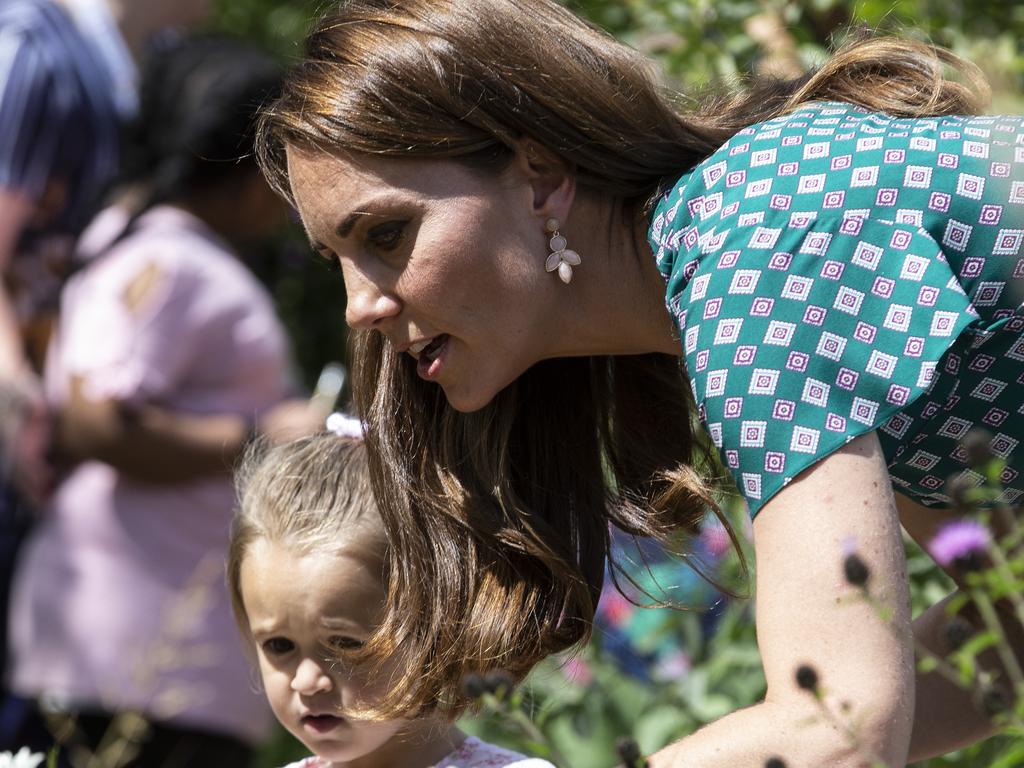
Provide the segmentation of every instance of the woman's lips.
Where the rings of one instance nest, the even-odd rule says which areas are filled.
[[[422,349],[417,360],[417,372],[420,377],[426,380],[432,380],[436,378],[445,364],[448,348],[449,337],[446,333],[433,338],[429,345]]]

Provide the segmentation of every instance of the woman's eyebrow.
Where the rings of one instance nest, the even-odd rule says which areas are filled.
[[[356,210],[344,217],[337,225],[334,229],[334,234],[341,239],[345,239],[350,234],[360,216],[365,216],[380,215],[366,210]],[[310,245],[315,250],[324,250],[327,246],[317,241],[310,238]]]
[[[354,211],[344,218],[335,228],[335,234],[340,238],[344,239],[349,235],[359,217],[365,215],[369,215],[368,211]]]

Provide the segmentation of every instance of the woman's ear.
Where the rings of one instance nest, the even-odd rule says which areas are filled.
[[[532,138],[524,137],[515,142],[514,166],[516,170],[527,183],[532,195],[531,212],[543,222],[553,217],[564,222],[567,218],[576,194],[576,180],[569,165],[559,156]]]

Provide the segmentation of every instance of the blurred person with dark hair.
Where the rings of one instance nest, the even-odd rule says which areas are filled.
[[[40,363],[49,326],[39,318],[50,316],[60,279],[67,268],[72,245],[119,169],[120,125],[132,117],[137,107],[135,61],[158,32],[202,21],[208,13],[208,0],[6,0],[0,8],[0,130],[0,271],[5,281],[0,287],[0,381],[7,387],[25,390],[23,397],[32,396],[32,367]]]
[[[272,722],[241,655],[223,578],[223,561],[234,498],[229,469],[253,433],[290,437],[316,430],[326,417],[307,399],[295,399],[288,345],[271,298],[239,257],[242,245],[285,224],[287,210],[264,183],[251,156],[254,111],[279,82],[279,67],[262,53],[240,43],[204,37],[155,55],[144,72],[139,115],[125,154],[131,185],[89,225],[79,242],[79,255],[89,263],[65,288],[58,328],[49,350],[45,379],[47,396],[56,413],[56,448],[78,463],[61,482],[25,548],[16,573],[12,599],[11,661],[7,681],[19,719],[8,744],[49,747],[48,720],[74,718],[77,726],[61,751],[72,765],[79,745],[94,751],[105,733],[126,728],[122,712],[139,713],[149,725],[124,737],[141,750],[130,765],[244,766]]]
[[[48,438],[49,422],[37,374],[52,324],[62,279],[68,273],[74,240],[119,168],[119,125],[137,110],[137,57],[155,34],[168,28],[199,23],[208,13],[209,0],[4,0],[0,5],[0,192],[0,664],[5,656],[7,590],[15,555],[33,519],[32,507],[47,491],[53,479],[43,454]]]

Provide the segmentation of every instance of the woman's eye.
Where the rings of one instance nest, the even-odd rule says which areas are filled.
[[[267,655],[276,656],[284,655],[294,649],[294,643],[286,638],[280,637],[266,639],[262,644],[262,648]]]
[[[330,272],[340,272],[341,269],[340,262],[336,255],[326,250],[317,251],[317,257],[315,260],[324,264]]]
[[[333,636],[328,639],[328,646],[333,650],[352,650],[360,648],[365,644],[361,641],[347,636]]]
[[[401,244],[406,226],[406,222],[396,221],[378,225],[370,229],[367,234],[367,241],[375,248],[386,251],[393,250]]]

